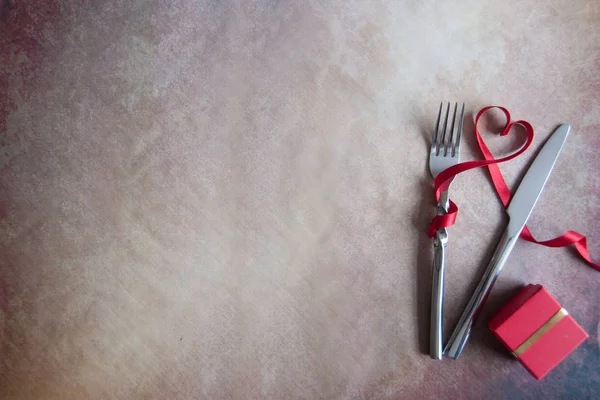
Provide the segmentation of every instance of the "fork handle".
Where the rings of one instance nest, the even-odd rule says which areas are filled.
[[[442,340],[443,322],[443,310],[444,288],[444,282],[446,251],[446,242],[440,239],[440,231],[438,231],[434,239],[434,253],[433,268],[432,291],[431,303],[430,324],[430,355],[432,359],[442,360],[443,352]]]

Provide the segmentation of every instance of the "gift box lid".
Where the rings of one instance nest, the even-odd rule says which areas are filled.
[[[526,287],[518,294],[497,314],[489,321],[489,328],[499,336],[509,350],[513,351],[524,342],[540,328],[545,323],[549,320],[561,309],[561,305],[540,285],[535,285],[531,284]]]
[[[534,285],[530,284],[506,304],[489,322],[489,327],[495,334],[529,371],[534,376],[539,380],[558,364],[572,351],[587,338],[587,334],[550,294],[547,290],[540,285]]]

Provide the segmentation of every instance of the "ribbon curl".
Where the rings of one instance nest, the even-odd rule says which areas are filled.
[[[512,195],[499,169],[498,164],[514,159],[526,151],[530,146],[533,140],[534,134],[533,128],[529,122],[522,120],[511,122],[510,112],[505,108],[500,106],[488,106],[479,111],[475,120],[475,132],[477,141],[485,160],[460,163],[441,172],[434,181],[436,202],[438,201],[442,192],[447,190],[452,178],[458,174],[476,168],[486,166],[489,171],[493,185],[503,205],[507,207],[511,199]],[[503,112],[506,118],[506,123],[500,133],[501,136],[506,136],[513,130],[514,125],[520,125],[525,129],[527,136],[526,142],[519,150],[508,156],[499,159],[495,159],[481,136],[478,126],[481,115],[492,109],[497,109]],[[540,242],[535,239],[526,225],[519,236],[525,240],[545,246],[557,248],[573,245],[581,257],[592,267],[600,272],[600,264],[594,263],[589,255],[586,236],[571,230],[556,238]],[[433,237],[438,229],[447,228],[455,223],[458,212],[458,206],[450,200],[449,209],[447,214],[434,217],[427,231],[428,237]]]

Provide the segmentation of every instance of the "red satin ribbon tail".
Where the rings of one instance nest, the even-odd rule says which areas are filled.
[[[600,264],[594,263],[592,260],[587,247],[587,238],[583,235],[574,231],[569,231],[562,235],[552,239],[544,241],[539,241],[533,237],[528,227],[525,226],[520,236],[525,240],[548,247],[557,248],[573,245],[581,257],[587,261],[590,266],[599,271],[600,271]]]

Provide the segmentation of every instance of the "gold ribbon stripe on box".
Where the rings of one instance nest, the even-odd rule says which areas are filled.
[[[545,334],[563,318],[569,314],[563,307],[557,313],[553,315],[551,319],[544,324],[537,330],[525,341],[512,352],[513,355],[518,358],[525,352],[538,340]]]

